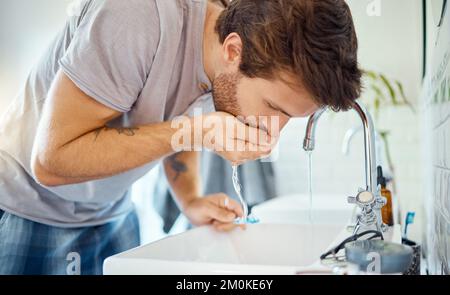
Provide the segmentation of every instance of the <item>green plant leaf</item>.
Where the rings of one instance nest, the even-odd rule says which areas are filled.
[[[378,78],[378,74],[376,72],[368,70],[369,71],[364,71],[365,75],[371,79],[373,80],[377,80]]]
[[[374,115],[377,120],[379,117],[380,106],[381,102],[379,97],[376,97],[374,100]]]
[[[401,82],[397,80],[390,81],[384,74],[380,73],[370,70],[364,70],[363,73],[366,79],[365,81],[367,88],[371,90],[371,92],[366,94],[366,96],[364,99],[373,111],[375,116],[381,111],[383,104],[396,106],[401,105],[407,105],[411,109],[413,113],[417,113],[412,103],[410,102],[405,94],[404,88]]]
[[[385,130],[381,131],[378,131],[383,142],[384,142],[386,158],[389,166],[393,172],[393,170],[394,164],[393,163],[391,153],[390,154],[390,149],[388,137],[390,132]]]
[[[409,101],[406,96],[404,90],[402,83],[401,83],[397,80],[396,79],[395,83],[399,91],[401,97],[404,103],[411,109],[413,113],[416,113],[416,111],[414,107]]]
[[[371,84],[371,88],[375,93],[377,97],[381,100],[385,100],[385,96],[384,96],[383,92],[380,87],[375,84]]]
[[[386,138],[388,135],[389,137],[390,131],[386,130],[385,130],[380,130],[378,131],[381,137]]]
[[[391,99],[393,105],[398,105],[397,98],[396,100],[396,95],[394,89],[388,79],[382,74],[379,75],[379,76],[381,80],[387,89],[390,95]]]

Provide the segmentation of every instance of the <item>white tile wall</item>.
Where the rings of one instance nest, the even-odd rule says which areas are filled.
[[[439,30],[432,21],[428,22],[428,30],[431,37],[428,42],[429,52],[429,62],[428,73],[422,99],[424,114],[423,121],[425,138],[423,156],[426,162],[424,173],[425,184],[426,225],[424,233],[426,237],[425,250],[427,257],[427,265],[429,272],[433,274],[450,273],[450,48],[449,44],[450,28],[450,8],[447,4],[446,18]]]

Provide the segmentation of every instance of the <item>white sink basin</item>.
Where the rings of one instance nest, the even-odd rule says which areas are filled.
[[[291,195],[278,197],[253,207],[252,212],[260,219],[262,223],[285,224],[330,224],[337,224],[346,225],[350,220],[355,205],[348,204],[345,196],[341,195],[332,195],[318,194],[313,196],[312,209],[310,211],[310,201],[308,195]],[[310,219],[311,212],[311,221]]]
[[[344,228],[343,224],[335,225],[305,225],[256,224],[248,226],[246,230],[237,229],[229,233],[220,233],[209,227],[201,227],[143,246],[131,250],[109,258],[104,262],[104,273],[109,275],[116,274],[153,274],[157,275],[168,274],[186,274],[190,275],[207,274],[294,274],[298,271],[312,271],[323,268],[319,262],[319,256],[329,248]]]

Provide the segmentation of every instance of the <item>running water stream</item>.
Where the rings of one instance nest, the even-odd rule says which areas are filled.
[[[251,224],[258,223],[259,219],[254,216],[253,215],[253,214],[248,215],[248,206],[242,195],[241,186],[238,173],[238,166],[233,164],[232,169],[232,180],[235,191],[240,201],[241,205],[243,209],[243,216],[241,217],[236,218],[234,223],[237,224]]]
[[[309,198],[309,210],[308,214],[309,222],[312,223],[313,223],[312,213],[313,209],[313,196],[312,173],[312,151],[308,151],[307,153],[308,159],[308,178]]]

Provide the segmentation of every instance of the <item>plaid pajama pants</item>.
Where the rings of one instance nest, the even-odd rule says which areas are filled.
[[[78,228],[60,228],[37,223],[0,210],[0,274],[13,275],[23,274],[28,275],[63,275],[70,274],[93,275],[102,274],[103,261],[108,257],[140,245],[138,218],[134,211],[114,222],[98,226]]]

